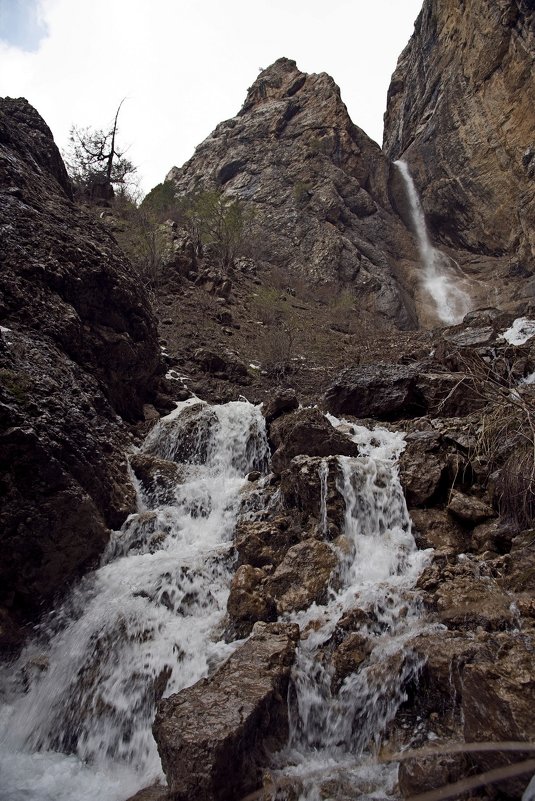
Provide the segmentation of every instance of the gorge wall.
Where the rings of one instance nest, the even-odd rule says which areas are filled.
[[[1,233],[0,328],[0,488],[2,497],[0,524],[3,557],[0,570],[0,641],[8,647],[20,637],[19,624],[34,617],[100,554],[111,527],[118,527],[135,503],[124,452],[129,436],[122,420],[135,421],[143,417],[142,404],[155,396],[161,363],[156,328],[145,294],[132,279],[133,269],[105,229],[73,203],[70,182],[50,131],[38,113],[24,100],[3,99],[0,104],[0,227]]]
[[[414,34],[398,61],[388,93],[383,149],[387,157],[407,160],[418,187],[434,241],[447,247],[472,279],[476,300],[504,306],[533,299],[535,254],[535,144],[534,127],[535,83],[533,79],[535,15],[533,4],[522,0],[426,0],[415,24]]]

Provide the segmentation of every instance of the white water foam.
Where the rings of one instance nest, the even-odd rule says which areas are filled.
[[[220,638],[232,572],[231,541],[246,472],[265,468],[268,450],[263,419],[258,408],[240,401],[212,408],[195,400],[183,404],[157,424],[140,451],[168,459],[176,451],[187,429],[192,444],[185,464],[180,465],[183,481],[174,488],[174,501],[162,506],[157,494],[144,494],[138,515],[133,515],[113,538],[101,568],[85,578],[19,659],[0,675],[0,689],[4,702],[0,711],[0,800],[8,801],[120,801],[163,776],[151,728],[157,696],[174,692],[201,679],[233,649]]]
[[[527,318],[517,318],[508,329],[501,334],[499,338],[502,338],[510,344],[515,345],[520,345],[524,344],[535,335],[535,321]]]
[[[399,479],[396,462],[405,446],[402,435],[378,428],[373,431],[328,416],[331,423],[349,430],[362,455],[356,458],[338,457],[341,476],[337,484],[346,504],[344,533],[350,547],[340,552],[341,568],[334,581],[328,602],[290,616],[304,631],[293,673],[293,695],[291,699],[291,733],[289,746],[280,756],[280,769],[274,776],[276,782],[298,781],[301,799],[312,801],[324,796],[324,788],[351,786],[351,797],[387,798],[395,786],[396,768],[370,764],[369,755],[405,697],[405,686],[418,672],[420,663],[405,643],[425,628],[414,592],[416,580],[429,557],[429,552],[418,551],[411,533],[411,524]],[[320,657],[335,632],[337,623],[352,610],[365,610],[369,621],[359,630],[371,643],[371,652],[359,670],[346,677],[338,691],[332,689],[333,670]]]
[[[433,300],[436,307],[439,318],[449,326],[460,322],[472,307],[470,295],[461,285],[465,280],[460,273],[459,267],[453,260],[433,246],[430,239],[425,220],[425,215],[407,163],[402,160],[394,162],[402,176],[409,201],[410,210],[422,263],[424,268],[423,285]]]

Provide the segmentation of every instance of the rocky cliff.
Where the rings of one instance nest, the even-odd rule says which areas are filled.
[[[383,150],[388,157],[408,161],[420,194],[434,240],[455,250],[454,257],[473,279],[473,293],[479,301],[501,306],[533,298],[535,259],[535,85],[533,74],[535,47],[535,13],[532,3],[520,0],[425,0],[412,37],[400,57],[388,93]]]
[[[3,99],[0,104],[0,226],[2,240],[0,294],[0,464],[2,555],[0,574],[0,638],[7,643],[17,638],[17,624],[34,616],[102,551],[110,527],[117,527],[132,508],[135,496],[128,480],[124,449],[128,440],[123,420],[134,421],[142,417],[143,402],[155,394],[160,357],[155,324],[146,297],[132,277],[132,268],[105,229],[73,204],[68,176],[49,129],[35,110],[24,100]]]
[[[243,107],[236,117],[220,124],[197,149],[193,158],[180,169],[173,168],[168,176],[175,184],[179,194],[184,194],[201,185],[221,187],[225,193],[245,201],[253,215],[250,249],[254,259],[262,263],[264,271],[273,266],[281,268],[290,276],[301,275],[308,282],[337,282],[350,287],[358,295],[361,314],[377,326],[382,318],[402,328],[415,327],[416,317],[412,302],[404,287],[403,279],[408,267],[416,258],[410,235],[392,205],[390,193],[400,187],[392,187],[390,177],[395,170],[375,143],[351,121],[334,80],[324,73],[307,75],[299,70],[294,61],[282,58],[261,73],[249,90]]]

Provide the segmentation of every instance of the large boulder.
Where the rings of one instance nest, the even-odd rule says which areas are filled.
[[[293,457],[302,454],[313,456],[323,456],[338,455],[354,456],[358,455],[358,446],[345,435],[337,431],[320,411],[315,408],[305,408],[277,418],[270,427],[270,439],[274,451],[271,464],[273,472],[279,474],[289,465]]]
[[[275,599],[278,614],[305,609],[314,603],[322,604],[326,601],[329,584],[338,561],[333,549],[325,542],[312,538],[308,538],[290,548],[282,561],[273,574],[266,579],[265,586],[266,592]]]
[[[234,653],[214,675],[160,702],[153,730],[172,797],[176,801],[235,801],[260,786],[262,768],[266,766],[270,754],[285,745],[288,734],[288,709],[286,697],[299,629],[296,624],[275,624],[257,623],[249,640]]]

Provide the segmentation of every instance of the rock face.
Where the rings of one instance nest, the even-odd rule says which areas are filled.
[[[132,268],[111,238],[96,221],[73,205],[66,171],[47,125],[25,100],[0,100],[0,225],[2,232],[2,258],[0,308],[0,481],[2,500],[0,525],[3,556],[0,571],[2,617],[20,622],[32,617],[101,553],[109,527],[118,527],[134,504],[134,495],[128,479],[124,453],[127,432],[119,416],[131,421],[143,418],[143,401],[152,399],[158,382],[159,358],[156,330],[147,299],[132,276]]]
[[[401,55],[390,86],[385,119],[384,150],[391,158],[407,160],[420,194],[434,240],[456,249],[455,259],[473,276],[477,281],[490,281],[501,305],[533,297],[535,260],[535,166],[533,54],[535,50],[535,12],[529,0],[425,0],[411,40]]]
[[[197,798],[206,801],[229,801],[243,797],[258,786],[262,770],[270,751],[275,751],[285,744],[288,733],[288,712],[286,696],[291,667],[300,630],[296,624],[267,624],[257,623],[252,636],[211,678],[205,679],[175,695],[161,701],[153,730],[172,797],[178,801],[192,801]]]
[[[361,313],[375,327],[373,314],[406,328],[414,325],[415,317],[412,305],[397,277],[403,274],[402,262],[416,260],[413,244],[391,203],[389,177],[393,169],[377,145],[352,123],[334,80],[324,73],[308,75],[298,70],[295,63],[283,57],[261,73],[249,90],[244,105],[237,116],[221,124],[197,149],[192,159],[179,169],[173,168],[167,177],[174,182],[180,195],[192,191],[198,183],[221,187],[227,195],[243,200],[254,215],[251,250],[255,259],[313,281],[334,281],[350,285],[358,294]]]

